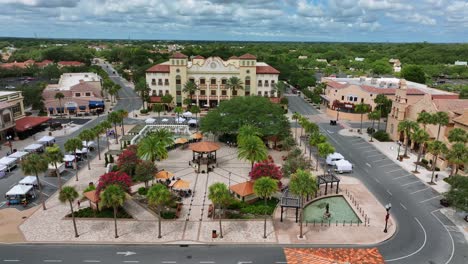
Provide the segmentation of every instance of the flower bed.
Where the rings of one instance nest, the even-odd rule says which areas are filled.
[[[89,207],[87,207],[74,212],[74,216],[78,218],[114,218],[114,215],[113,208],[104,208],[99,211],[94,210]],[[129,214],[121,207],[119,207],[117,213],[117,218],[126,219],[132,219],[133,217]],[[71,217],[71,214],[68,214],[67,217]]]

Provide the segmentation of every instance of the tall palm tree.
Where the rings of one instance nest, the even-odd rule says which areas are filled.
[[[307,136],[310,138],[312,134],[320,132],[319,131],[319,126],[315,123],[310,122],[306,122],[304,125],[304,129]],[[307,154],[307,146],[309,146],[309,156],[311,155],[311,151],[310,146],[309,144],[304,144],[305,154]]]
[[[114,125],[114,133],[116,142],[118,145],[118,137],[117,128],[117,124],[120,124],[122,121],[121,115],[120,115],[116,112],[112,112],[108,115],[107,120]]]
[[[121,88],[121,86],[117,84],[115,84],[111,86],[108,90],[108,92],[111,96],[111,102],[112,106],[116,101],[115,98],[118,94],[118,93]]]
[[[273,194],[275,194],[278,189],[278,185],[277,180],[265,176],[258,179],[254,182],[253,190],[256,195],[260,198],[264,199],[265,206],[264,219],[264,233],[263,238],[267,238],[266,233],[267,208],[267,199],[271,198]]]
[[[301,129],[300,142],[299,146],[301,146],[302,139],[304,130],[304,126],[305,127],[310,123],[308,119],[306,117],[302,116],[301,117],[299,120],[299,124],[301,125]]]
[[[148,86],[146,82],[145,78],[141,77],[136,83],[135,88],[135,92],[138,92],[142,101],[142,106],[144,110],[145,108],[145,101],[147,101],[151,89]]]
[[[369,113],[368,112],[368,117],[371,121],[372,119],[372,126],[371,137],[370,142],[373,142],[373,136],[374,130],[375,120],[379,120],[380,122],[381,115],[380,110],[375,110]]]
[[[160,113],[164,111],[165,110],[164,105],[160,104],[154,104],[152,107],[153,112],[157,112],[158,114],[158,118],[160,121]]]
[[[425,130],[421,129],[418,127],[416,130],[415,128],[411,134],[411,137],[412,141],[418,144],[419,144],[419,148],[417,160],[415,163],[415,168],[414,172],[418,174],[418,170],[417,170],[419,162],[426,144],[429,140],[430,136],[429,135]]]
[[[433,124],[433,116],[429,113],[424,111],[419,113],[417,118],[417,122],[423,125],[424,132],[425,130],[426,132],[426,128],[427,124]]]
[[[433,180],[435,171],[437,158],[441,155],[447,153],[448,150],[446,146],[443,142],[436,140],[428,143],[428,152],[432,154],[433,156],[432,165],[432,169],[431,184],[435,184]]]
[[[299,169],[295,172],[297,173],[292,174],[290,179],[289,190],[294,194],[300,197],[302,206],[300,213],[300,238],[303,238],[303,221],[304,215],[303,210],[304,212],[305,201],[306,197],[314,195],[317,191],[317,187],[316,180],[309,172]]]
[[[57,164],[59,164],[63,162],[63,158],[64,156],[60,149],[57,145],[53,145],[55,146],[46,147],[45,155],[47,159],[48,163],[54,165],[58,183],[58,188],[61,192],[62,188],[61,177]]]
[[[167,146],[172,144],[173,142],[173,133],[171,132],[167,129],[161,128],[163,129],[158,129],[152,132],[151,134],[155,136],[159,142],[160,141],[163,145]]]
[[[448,152],[446,157],[448,161],[454,165],[455,166],[455,170],[452,169],[451,175],[456,174],[458,173],[459,167],[460,165],[465,164],[468,162],[468,148],[462,143],[455,143]]]
[[[433,124],[438,125],[438,131],[436,140],[439,140],[441,126],[447,126],[449,123],[449,117],[447,113],[445,112],[440,111],[433,114]]]
[[[318,132],[311,134],[308,144],[312,147],[318,148],[318,145],[327,141],[327,137]],[[316,165],[316,171],[318,170],[319,156],[318,152],[317,150]],[[311,160],[311,153],[309,153],[309,160]]]
[[[328,142],[324,142],[319,144],[318,143],[317,149],[318,147],[318,152],[319,156],[325,159],[328,155],[333,153],[335,152],[335,148],[329,143]],[[325,160],[323,165],[324,175],[325,173],[326,168],[326,164]]]
[[[265,145],[261,139],[257,137],[248,137],[239,143],[238,148],[238,158],[242,160],[247,160],[251,162],[251,169],[253,169],[254,162],[258,162],[266,159],[268,154],[267,153],[267,149]]]
[[[112,206],[113,210],[114,216],[115,238],[118,238],[117,223],[117,217],[118,207],[122,206],[124,203],[126,199],[126,195],[123,189],[118,185],[116,183],[105,188],[103,192],[101,192],[100,197],[100,201],[102,206],[111,208]]]
[[[449,131],[448,138],[449,142],[454,143],[461,143],[466,144],[468,140],[468,134],[464,129],[460,128],[455,128]]]
[[[70,152],[72,152],[74,155],[75,168],[76,176],[75,174],[76,180],[77,182],[78,180],[78,163],[76,151],[79,149],[81,150],[83,147],[82,141],[80,139],[76,138],[73,138],[69,139],[65,142],[64,147],[65,151]]]
[[[124,124],[124,119],[128,117],[128,111],[124,109],[121,109],[117,110],[117,112],[120,118],[120,123],[122,134],[123,137],[125,135]]]
[[[65,186],[61,191],[60,189],[59,198],[60,202],[64,203],[69,202],[70,207],[71,211],[72,219],[75,235],[75,237],[79,237],[77,230],[73,206],[74,201],[79,197],[79,195],[75,188],[71,186]]]
[[[301,118],[302,117],[301,114],[300,114],[296,112],[294,112],[292,116],[292,119],[295,120],[296,133],[295,134],[295,140],[297,140],[297,134],[298,122]]]
[[[112,128],[112,123],[110,121],[106,120],[102,121],[101,121],[100,125],[103,129],[105,133],[106,137],[107,147],[109,151],[110,149],[109,141],[108,130]]]
[[[197,105],[192,105],[190,108],[190,112],[196,115],[195,116],[195,117],[197,121],[197,133],[198,131],[198,115],[201,111],[200,107]]]
[[[184,85],[183,89],[181,90],[185,93],[188,93],[190,97],[190,105],[192,105],[193,100],[193,96],[197,90],[199,90],[198,86],[197,85],[194,81],[190,80],[188,80]]]
[[[171,94],[165,94],[161,99],[162,103],[163,103],[170,109],[174,98],[173,97]]]
[[[148,205],[156,207],[158,215],[159,220],[158,223],[158,238],[161,238],[161,217],[162,219],[161,213],[164,205],[168,203],[171,199],[171,194],[167,187],[164,185],[159,183],[157,184],[152,186],[147,193]]]
[[[47,171],[48,169],[48,160],[35,153],[33,153],[29,155],[22,161],[21,168],[22,170],[25,175],[30,175],[32,174],[36,176],[36,180],[39,188],[39,198],[42,204],[43,208],[43,210],[46,210],[46,207],[44,199],[43,200],[42,188],[39,177],[39,173],[43,173]]]
[[[59,108],[60,116],[61,118],[63,113],[62,108],[62,99],[65,97],[63,93],[61,92],[59,92],[55,94],[54,98],[58,100],[59,100]]]
[[[89,141],[92,141],[95,137],[95,135],[93,131],[89,129],[85,129],[87,130],[82,130],[80,134],[78,136],[79,139],[85,142],[85,144],[84,144],[88,152],[86,155],[87,164],[88,166],[88,170],[91,170],[90,164],[89,153],[88,145]]]
[[[359,113],[361,117],[360,118],[360,132],[362,135],[362,133],[363,115],[368,112],[370,111],[370,109],[369,105],[362,103],[355,105],[354,110],[355,113]]]
[[[252,126],[254,125],[246,124],[248,125],[244,125],[238,129],[237,142],[239,144],[241,144],[242,141],[249,137],[255,136],[260,138],[263,136],[261,132],[258,127]]]
[[[183,112],[183,108],[181,106],[177,106],[174,110],[174,111],[177,115],[177,119],[181,118],[180,117],[180,114],[184,113]]]
[[[223,237],[222,225],[221,220],[223,212],[223,206],[227,206],[231,199],[231,197],[227,186],[223,183],[218,182],[209,186],[209,190],[208,197],[212,202],[214,204],[214,208],[218,207],[219,209],[219,222],[220,234],[220,238],[224,238]],[[216,210],[214,210],[214,215],[216,212]]]
[[[149,160],[154,163],[157,159],[166,159],[168,155],[166,147],[167,147],[167,144],[165,144],[154,134],[150,134],[139,142],[137,147],[137,153],[139,157],[143,160]]]
[[[98,159],[101,160],[100,141],[100,135],[106,131],[101,124],[99,124],[92,128],[91,130],[93,133],[97,142],[97,145]]]
[[[403,132],[405,136],[405,148],[404,157],[408,157],[407,153],[410,137],[411,132],[415,130],[419,127],[417,123],[413,121],[409,120],[402,120],[398,125],[398,129],[397,127],[398,132]]]
[[[235,76],[231,76],[226,82],[226,83],[225,87],[230,90],[231,90],[231,95],[234,93],[232,92],[243,89],[243,85],[244,85],[240,78],[239,78]]]

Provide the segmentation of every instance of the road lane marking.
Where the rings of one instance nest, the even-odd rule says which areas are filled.
[[[421,201],[418,203],[423,203],[427,201],[442,197],[442,195],[438,195],[436,196],[435,196],[431,198]]]
[[[367,166],[371,168],[373,167],[368,163],[366,163]]]
[[[413,194],[426,190],[431,188],[429,187],[425,187],[427,188],[423,188],[423,189],[412,192],[409,194]]]
[[[357,149],[363,149],[368,148],[372,148],[372,146],[368,145],[369,146],[365,146],[356,148]]]
[[[59,263],[63,261],[61,260],[44,260],[44,262],[51,263]]]
[[[406,211],[407,209],[401,202],[400,204]]]
[[[403,171],[403,169],[401,168],[397,169],[391,171],[387,171],[386,173],[390,173],[399,171]]]
[[[386,192],[391,196],[392,196],[392,194],[387,188]]]
[[[424,248],[427,241],[427,234],[425,229],[419,220],[415,217],[415,219],[422,229],[424,234],[424,239],[423,243],[420,248],[415,251],[412,253],[405,256],[400,257],[388,260],[384,260],[387,262],[390,262],[399,260],[407,258],[412,256],[416,254]]]
[[[6,203],[5,201],[1,202],[0,203],[0,208],[4,206]]]
[[[375,157],[380,156],[386,156],[384,154],[378,153],[380,154],[376,154],[367,156],[367,158]]]
[[[7,262],[18,262],[21,260],[16,260],[10,259],[12,260],[7,259],[2,261]]]
[[[394,178],[393,180],[399,179],[407,177],[414,176],[411,174],[407,174],[409,175],[405,175]]]
[[[444,263],[446,264],[450,263],[454,255],[455,248],[454,244],[454,240],[451,233],[450,233],[448,229],[442,222],[434,213],[435,211],[439,211],[439,209],[436,210],[430,213],[444,226],[444,227],[449,235],[451,240],[452,248],[451,254],[449,259]]]
[[[126,263],[139,263],[139,261],[137,260],[129,260],[125,261],[122,262]]]
[[[82,262],[89,263],[98,263],[102,261],[98,260],[85,260]]]
[[[376,182],[380,183],[380,182],[377,178],[373,178]]]
[[[251,261],[238,261],[238,263],[236,264],[249,264],[253,262]]]
[[[47,181],[43,179],[40,181],[44,182],[49,185],[53,187],[58,188],[57,186],[51,183],[50,183]]]
[[[212,264],[216,262],[214,261],[201,261],[198,263],[203,264]]]
[[[385,164],[378,167],[381,168],[395,165],[393,162],[389,164]],[[384,161],[387,159],[382,159]]]
[[[412,185],[411,184],[422,182],[418,180],[413,182],[412,182],[401,185],[402,186]]]
[[[177,263],[176,261],[162,261],[162,263],[166,264],[170,264]]]

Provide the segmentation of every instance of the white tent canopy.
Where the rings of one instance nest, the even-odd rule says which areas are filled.
[[[38,142],[43,143],[52,143],[55,139],[55,137],[51,136],[44,136],[38,140]]]
[[[182,123],[186,121],[186,119],[182,117],[177,117],[179,118],[175,118],[175,122],[178,123]]]
[[[152,124],[156,122],[156,119],[152,118],[149,118],[145,120],[145,123],[148,124]]]
[[[4,165],[0,164],[0,170],[1,172],[5,172],[8,168]]]
[[[353,170],[353,166],[349,161],[342,159],[343,160],[339,160],[335,161],[336,170],[335,168],[335,170],[341,173],[344,172],[351,172]]]
[[[42,148],[44,146],[40,144],[38,144],[34,143],[36,144],[31,144],[25,147],[24,150],[28,151],[29,152],[33,152],[38,150]]]
[[[170,120],[166,118],[165,118],[160,121],[164,122],[168,122]]]
[[[88,153],[88,149],[85,147],[84,146],[81,150],[77,149],[76,152],[78,154],[84,154]]]
[[[9,166],[15,163],[17,160],[16,158],[4,157],[0,159],[0,165],[3,165],[8,167]]]
[[[74,161],[75,158],[74,155],[64,155],[63,161],[66,162],[70,162]]]
[[[8,156],[8,157],[12,158],[21,159],[25,156],[29,154],[30,153],[22,151],[19,151],[15,152]]]
[[[187,117],[188,118],[192,117],[193,114],[189,111],[185,112],[181,115],[184,117]]]
[[[87,141],[82,141],[82,144],[83,146],[88,148],[92,147],[96,147],[96,143],[94,141],[90,141],[86,142]]]
[[[33,187],[34,186],[28,185],[16,185],[10,189],[6,194],[7,196],[11,196],[24,195],[28,193]]]
[[[188,124],[196,124],[199,122],[195,119],[190,119],[188,122]]]
[[[35,176],[27,176],[23,178],[19,183],[21,185],[37,185],[37,180]]]
[[[330,157],[332,159],[344,159],[344,156],[339,153],[335,152],[333,153],[328,155],[327,158]]]

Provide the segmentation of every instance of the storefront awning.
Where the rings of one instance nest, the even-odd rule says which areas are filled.
[[[89,101],[89,107],[104,107],[104,102],[102,101]]]
[[[24,117],[16,121],[16,131],[21,132],[23,132],[29,129],[31,129],[37,126],[50,120],[52,118],[48,117],[30,116],[26,116],[28,117]]]
[[[81,110],[85,110],[86,108],[86,106],[79,106],[80,111]]]
[[[71,110],[72,111],[76,110],[76,107],[67,107],[67,110]]]

